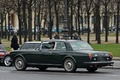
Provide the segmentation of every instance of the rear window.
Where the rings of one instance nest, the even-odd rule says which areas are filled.
[[[40,45],[42,43],[26,43],[22,45],[20,49],[20,50],[23,49],[37,49]]]

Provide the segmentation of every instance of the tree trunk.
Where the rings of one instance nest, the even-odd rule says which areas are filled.
[[[77,10],[78,18],[78,33],[80,36],[81,31],[80,33],[80,18],[81,20],[80,13],[80,8],[81,0],[78,0],[78,12]],[[77,28],[76,27],[76,29],[77,29]]]
[[[34,36],[34,40],[36,40],[36,9],[37,11],[36,4],[36,0],[34,2],[34,9],[35,7],[34,14],[34,34],[33,32]]]
[[[8,10],[8,41],[10,41],[10,35],[11,29],[10,18],[10,14]]]
[[[1,12],[1,38],[4,38],[3,29],[3,22],[4,18],[3,20],[3,14]]]
[[[28,41],[32,41],[32,7],[31,9],[32,4],[32,0],[30,0],[28,6],[28,32],[29,38],[28,36]]]
[[[19,27],[19,44],[22,44],[22,40],[21,31],[21,17],[20,12],[21,14],[20,6],[21,8],[20,0],[18,0],[18,9],[17,10],[18,14],[18,18],[19,24],[18,23]]]
[[[107,4],[105,4],[105,21],[104,25],[105,31],[105,42],[108,42],[108,21],[107,17],[108,19],[107,10]]]
[[[52,39],[52,24],[51,11],[51,1],[49,0],[49,5],[48,3],[49,9],[49,39]]]
[[[56,1],[55,2],[55,7],[54,5],[55,11],[56,16],[55,14],[56,18],[56,31],[59,35],[59,22],[57,21],[59,21],[58,17],[59,13],[58,15],[57,5],[58,5]]]
[[[23,25],[25,29],[25,31],[24,35],[25,33],[24,38],[24,42],[28,41],[27,40],[27,31],[28,33],[27,29],[27,25],[26,12],[26,5],[25,0],[23,0],[23,9],[22,7],[23,11]]]
[[[73,28],[73,9],[72,4],[73,6],[73,0],[71,0],[71,7],[70,5],[71,13],[71,17],[70,22],[71,20],[70,24],[71,28],[70,27],[71,31],[70,29],[71,34],[70,32],[71,38],[72,40]]]
[[[96,33],[97,31],[97,43],[100,44],[101,44],[100,31],[101,31],[100,26],[100,5],[98,5],[100,4],[96,5],[96,21],[97,25],[96,23],[97,29]]]
[[[116,43],[119,43],[119,30],[118,32],[119,28],[119,17],[120,19],[119,14],[120,9],[119,11],[120,7],[119,5],[120,5],[118,2],[117,4],[117,23],[116,36]]]
[[[39,3],[38,16],[38,23],[39,29],[38,33],[39,37],[38,35],[38,40],[41,41],[41,24],[40,20],[41,22],[40,17],[40,11],[41,13],[40,8],[41,4]]]
[[[90,22],[89,20],[90,18],[90,13],[88,11],[87,14],[88,20],[87,18],[88,24],[88,31],[87,42],[90,43],[90,29],[89,31],[90,28],[90,24],[89,26]]]
[[[7,34],[8,32],[6,26],[7,28],[6,17],[6,13],[4,14],[5,16],[5,28],[4,32],[5,36],[5,39],[7,39]]]

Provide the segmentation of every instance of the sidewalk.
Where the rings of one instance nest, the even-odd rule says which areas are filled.
[[[101,68],[108,69],[120,69],[120,60],[113,60],[114,63],[113,66],[109,66],[103,67]]]
[[[113,60],[120,60],[120,57],[113,57]]]

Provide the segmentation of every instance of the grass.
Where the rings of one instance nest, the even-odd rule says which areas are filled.
[[[112,52],[113,56],[116,57],[120,57],[120,44],[91,44],[91,45],[94,49],[95,50],[105,51]]]
[[[7,51],[11,51],[11,48],[9,47],[5,47]]]

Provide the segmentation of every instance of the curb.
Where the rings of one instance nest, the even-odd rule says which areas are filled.
[[[120,57],[113,57],[113,60],[120,60]]]
[[[114,66],[105,66],[107,67],[102,67],[102,69],[120,69],[120,67]]]

